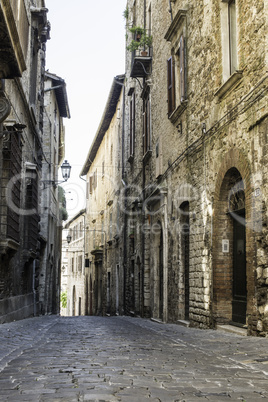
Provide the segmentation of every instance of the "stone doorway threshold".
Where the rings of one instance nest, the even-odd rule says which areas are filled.
[[[232,333],[243,336],[247,336],[247,328],[245,327],[239,327],[234,325],[228,324],[224,325],[222,324],[218,324],[216,327],[217,330],[221,330],[225,332]]]
[[[177,322],[176,323],[183,326],[188,327],[189,327],[190,323],[190,321],[188,320],[177,320]]]

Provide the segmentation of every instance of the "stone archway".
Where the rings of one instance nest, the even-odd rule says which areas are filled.
[[[249,163],[241,152],[236,149],[234,149],[226,155],[219,172],[216,187],[214,203],[213,232],[213,281],[212,310],[213,318],[215,323],[233,323],[239,325],[247,324],[247,317],[253,312],[254,288],[254,273],[253,264],[248,263],[253,261],[254,251],[254,245],[252,236],[250,234],[250,228],[252,221],[252,210],[251,201],[252,187],[250,181],[250,174]]]

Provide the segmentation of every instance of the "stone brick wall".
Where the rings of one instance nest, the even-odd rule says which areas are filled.
[[[142,189],[137,197],[150,202],[148,186],[167,188],[167,207],[163,209],[167,215],[168,228],[167,245],[167,262],[163,269],[168,279],[168,287],[164,294],[165,316],[167,320],[175,321],[184,318],[184,303],[185,281],[182,262],[181,233],[179,225],[181,215],[180,208],[183,202],[189,201],[190,236],[189,241],[189,318],[191,325],[207,328],[220,321],[230,322],[232,300],[232,226],[228,221],[227,188],[224,194],[222,187],[228,170],[234,168],[240,173],[245,187],[247,290],[247,318],[248,333],[263,335],[267,329],[267,315],[266,224],[266,191],[267,101],[267,58],[265,49],[267,44],[267,6],[262,2],[236,1],[237,25],[238,72],[226,78],[226,64],[225,15],[227,4],[216,0],[201,1],[196,3],[178,0],[172,3],[172,13],[174,20],[181,9],[186,13],[186,19],[181,19],[173,35],[166,35],[172,23],[167,5],[162,3],[151,4],[153,47],[152,70],[146,79],[139,79],[144,89],[149,78],[151,109],[151,157],[145,164],[142,152],[142,99],[136,96],[136,122],[135,157],[127,167],[127,181]],[[179,112],[177,117],[167,118],[167,61],[178,44],[178,32],[184,32],[186,45],[187,106]],[[144,297],[154,317],[159,319],[158,296],[158,280],[152,226],[159,218],[156,212],[150,219],[151,228],[142,239],[137,237],[135,243],[136,253],[142,256],[142,264],[149,275],[144,278]],[[129,78],[132,56],[126,52],[126,94],[131,87],[139,94],[143,93],[135,79]],[[156,146],[160,141],[162,149],[162,176],[156,180]],[[143,25],[144,1],[136,1],[136,23]],[[219,249],[225,236],[231,245],[228,256],[222,258]],[[128,23],[132,23],[133,1],[128,1],[130,15]],[[126,139],[128,131],[128,101],[126,97]],[[143,212],[146,221],[148,211],[144,208]],[[152,202],[151,211],[158,210]],[[141,218],[136,225],[144,222]],[[165,222],[161,215],[161,225]],[[150,287],[146,282],[150,277]],[[206,126],[202,133],[203,122]],[[169,43],[165,36],[171,38]]]

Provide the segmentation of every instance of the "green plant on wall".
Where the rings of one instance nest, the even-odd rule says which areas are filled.
[[[147,34],[145,29],[141,27],[137,26],[134,26],[128,29],[130,33],[134,34],[134,38],[126,48],[129,51],[135,51],[139,49],[150,47],[152,46],[152,36]]]
[[[62,308],[66,308],[67,306],[67,291],[63,292],[61,294],[61,304]]]
[[[127,5],[126,8],[123,13],[124,18],[127,20],[128,20],[129,14],[129,10]]]

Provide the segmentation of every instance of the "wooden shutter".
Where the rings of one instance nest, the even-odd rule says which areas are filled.
[[[144,156],[147,150],[146,140],[147,136],[146,134],[147,126],[146,122],[147,120],[146,104],[146,100],[144,100],[143,103],[144,104],[143,107],[144,111],[143,109],[143,154]]]
[[[132,98],[130,102],[130,156],[133,156],[134,154],[135,133],[135,95],[133,92]]]
[[[175,75],[174,60],[172,56],[167,60],[167,72],[168,92],[168,113],[169,115],[174,111],[175,107]]]
[[[146,141],[147,145],[147,151],[151,149],[151,112],[150,101],[150,97],[149,94],[147,100],[146,98],[146,103],[147,121],[147,128],[146,133],[147,137]]]
[[[183,34],[180,38],[180,92],[181,102],[185,100],[186,98],[186,92],[185,77],[185,46]]]
[[[92,194],[93,186],[93,176],[90,176],[89,179],[89,194]]]

